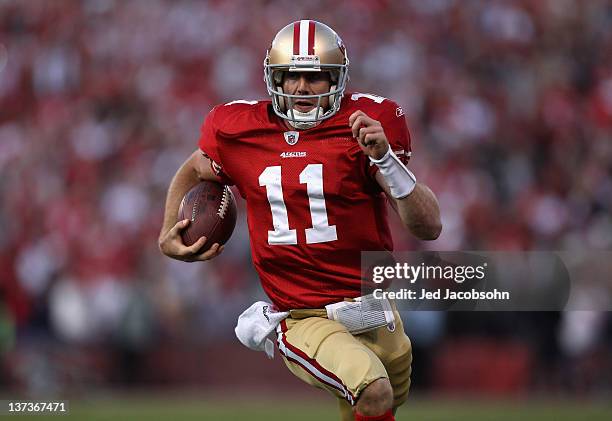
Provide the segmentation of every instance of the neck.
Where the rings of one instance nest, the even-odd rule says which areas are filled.
[[[281,117],[276,117],[279,118],[282,122],[283,126],[289,131],[297,131],[300,130],[290,125],[288,121],[280,118]]]

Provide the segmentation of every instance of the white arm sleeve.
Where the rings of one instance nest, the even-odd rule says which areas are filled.
[[[389,147],[386,153],[381,159],[377,160],[370,157],[370,161],[377,165],[386,182],[390,189],[391,196],[397,199],[401,199],[407,197],[414,189],[416,185],[416,177],[398,158]]]

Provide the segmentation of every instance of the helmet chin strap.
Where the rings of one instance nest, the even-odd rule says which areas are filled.
[[[287,110],[287,115],[289,118],[288,123],[295,128],[301,130],[308,129],[314,127],[320,123],[320,121],[312,121],[315,117],[317,113],[317,109],[316,107],[308,112],[304,113],[294,109],[292,110]],[[322,107],[319,107],[319,116],[323,115],[324,111]],[[311,120],[309,121],[302,121],[304,120]]]

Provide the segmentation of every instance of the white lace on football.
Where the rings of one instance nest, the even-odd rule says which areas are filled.
[[[224,218],[227,212],[229,204],[230,196],[231,193],[228,186],[224,186],[219,208],[217,212],[217,214],[220,218]]]

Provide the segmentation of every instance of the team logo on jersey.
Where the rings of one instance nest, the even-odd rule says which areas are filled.
[[[286,142],[291,146],[295,145],[298,141],[299,137],[299,132],[295,131],[287,131],[289,132],[284,132],[284,137]]]

